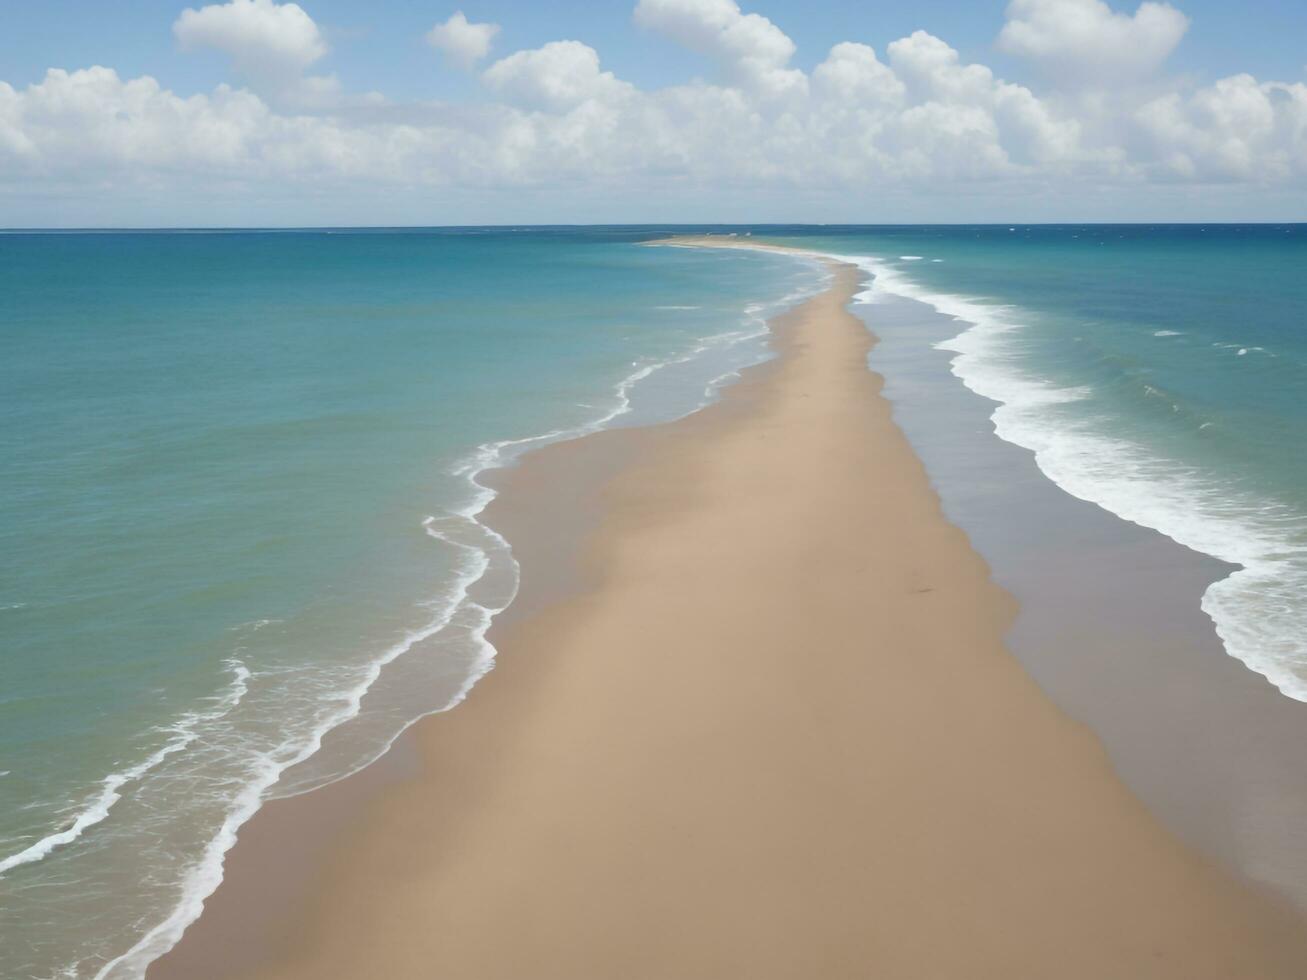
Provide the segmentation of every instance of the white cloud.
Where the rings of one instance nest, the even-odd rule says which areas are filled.
[[[470,69],[474,64],[487,56],[494,38],[500,31],[499,25],[491,23],[470,23],[462,11],[457,11],[445,22],[435,25],[426,35],[427,42],[454,64],[464,69]]]
[[[145,188],[211,202],[215,187],[256,189],[270,199],[318,193],[327,201],[355,200],[388,187],[391,201],[449,188],[519,201],[555,201],[561,187],[605,188],[640,206],[663,200],[672,191],[700,203],[688,213],[709,219],[728,195],[774,208],[819,187],[850,204],[912,194],[930,203],[953,191],[973,200],[983,187],[1048,191],[1075,205],[1090,187],[1107,197],[1161,185],[1221,182],[1300,195],[1307,186],[1307,86],[1236,75],[1202,87],[1157,79],[1147,86],[1042,90],[1006,82],[985,65],[968,63],[946,41],[921,31],[886,45],[883,59],[865,43],[837,43],[809,75],[791,66],[794,45],[777,26],[727,0],[639,0],[639,22],[711,57],[721,70],[718,78],[643,91],[603,67],[598,51],[576,40],[558,41],[507,55],[481,72],[489,102],[376,105],[342,93],[334,79],[305,74],[327,51],[321,32],[300,7],[263,0],[240,0],[183,14],[175,28],[180,42],[225,50],[249,88],[221,86],[206,94],[180,96],[149,77],[125,79],[108,67],[51,72],[22,90],[0,82],[0,216],[45,194],[80,194],[87,200],[116,199],[123,188]],[[1017,0],[1013,16],[1029,15],[1028,0]]]
[[[7,86],[0,87],[0,145],[11,145],[16,133],[19,160],[32,172],[64,177],[88,171],[146,175],[149,180],[159,172],[189,167],[206,174],[247,166],[254,151],[250,137],[273,119],[267,107],[254,95],[221,87],[212,95],[183,99],[161,88],[153,78],[145,77],[124,81],[111,68],[97,67],[71,72],[51,68],[42,81],[18,93]]]
[[[744,14],[733,0],[639,0],[634,13],[636,24],[664,35],[694,51],[714,59],[726,72],[728,79],[769,97],[789,95],[806,89],[806,78],[801,71],[786,67],[796,48],[791,39],[767,18],[754,13]]]
[[[556,112],[566,112],[589,100],[619,97],[634,90],[631,86],[618,81],[612,73],[600,70],[599,56],[593,48],[579,42],[570,40],[549,43],[538,49],[517,52],[491,65],[482,75],[486,83],[513,103],[527,108]]]
[[[183,49],[212,48],[228,55],[237,74],[258,90],[293,104],[318,105],[334,101],[341,91],[338,81],[332,76],[304,76],[305,70],[328,53],[328,46],[317,23],[296,3],[279,4],[272,0],[230,0],[226,3],[185,9],[173,24],[174,36]]]
[[[1189,19],[1172,5],[1147,0],[1131,15],[1113,11],[1103,0],[1012,0],[1007,9],[1007,22],[998,36],[998,47],[1008,53],[1032,60],[1051,77],[1075,84],[1088,83],[1111,86],[1139,79],[1157,70],[1177,45],[1189,27]]]
[[[906,86],[893,70],[879,61],[873,48],[861,43],[844,42],[834,46],[825,60],[814,69],[812,79],[816,92],[830,99],[867,108],[895,106],[903,102],[906,92]]]
[[[912,94],[920,100],[972,104],[985,99],[993,88],[994,76],[989,68],[977,64],[963,65],[957,51],[940,39],[919,29],[908,37],[892,42],[887,50],[890,65]]]
[[[1078,121],[1063,116],[1027,88],[997,79],[987,66],[963,63],[958,52],[940,39],[921,30],[888,45],[889,66],[916,105],[905,111],[900,142],[920,160],[922,147],[949,148],[950,173],[979,168],[1009,173],[1021,167],[1083,161],[1091,156],[1082,146]],[[965,161],[966,152],[975,154],[973,160]]]
[[[255,77],[267,74],[299,73],[326,54],[328,48],[317,25],[300,6],[293,3],[279,4],[269,0],[230,0],[224,4],[212,4],[197,10],[189,8],[184,10],[173,25],[174,36],[184,48],[210,47],[230,54],[238,71]]]
[[[1171,179],[1220,181],[1283,180],[1307,174],[1307,84],[1260,83],[1249,74],[1241,74],[1220,80],[1186,97],[1175,92],[1150,101],[1138,110],[1134,120],[1152,150],[1147,168],[1154,175]]]

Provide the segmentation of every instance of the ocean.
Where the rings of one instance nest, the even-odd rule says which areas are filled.
[[[737,368],[766,356],[764,319],[822,281],[819,268],[774,255],[643,248],[633,231],[464,229],[460,231],[14,234],[0,235],[0,538],[0,632],[4,674],[0,726],[0,977],[132,977],[175,940],[221,877],[221,857],[262,799],[321,786],[371,761],[416,717],[454,705],[494,658],[482,634],[517,586],[511,547],[475,519],[490,496],[476,476],[527,448],[610,425],[650,422],[692,412]]]
[[[453,706],[494,660],[483,631],[517,588],[511,545],[476,520],[489,495],[476,476],[535,446],[602,428],[671,419],[703,405],[734,372],[765,357],[764,320],[823,282],[813,263],[775,254],[641,247],[672,228],[0,234],[0,461],[0,625],[5,679],[0,717],[0,976],[132,977],[175,940],[221,877],[221,856],[262,799],[315,788],[368,764],[415,718]],[[1307,700],[1307,465],[1300,434],[1307,419],[1307,226],[1091,226],[760,227],[732,231],[851,259],[869,278],[854,308],[874,330],[878,308],[913,299],[956,319],[940,335],[894,337],[908,357],[880,365],[892,401],[926,355],[947,366],[949,383],[980,396],[988,429],[1032,454],[1049,484],[1231,566],[1194,599],[1211,618],[1227,652],[1297,700]]]
[[[1307,700],[1307,363],[1307,225],[1053,226],[895,227],[790,238],[794,244],[847,255],[876,277],[861,301],[892,295],[921,301],[958,320],[959,333],[936,344],[951,355],[951,370],[965,386],[993,403],[992,424],[999,437],[1033,452],[1041,471],[1063,490],[1207,555],[1241,567],[1209,588],[1201,600],[1228,652],[1296,700]]]

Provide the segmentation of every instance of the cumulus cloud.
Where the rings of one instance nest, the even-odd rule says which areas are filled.
[[[538,49],[517,52],[495,63],[484,72],[483,78],[488,85],[513,103],[527,108],[555,112],[566,112],[590,100],[612,98],[634,91],[632,87],[617,80],[611,72],[601,71],[598,53],[592,48],[580,42],[568,40],[549,43]]]
[[[806,89],[806,78],[801,71],[786,66],[796,50],[792,40],[766,17],[754,13],[744,14],[734,0],[639,0],[634,13],[636,24],[662,34],[695,51],[713,59],[724,69],[729,80],[766,96],[782,96]]]
[[[950,153],[959,156],[950,169],[956,173],[964,164],[973,172],[978,167],[1000,172],[1037,164],[1054,164],[1087,160],[1093,155],[1080,145],[1081,136],[1078,121],[1062,115],[1027,88],[998,79],[987,66],[963,63],[958,52],[940,39],[921,30],[888,45],[888,59],[893,72],[916,105],[903,114],[907,135],[900,142],[918,152],[925,146],[951,147]]]
[[[962,63],[958,52],[942,40],[919,29],[908,37],[892,42],[887,51],[890,65],[912,94],[921,101],[968,104],[983,100],[990,91],[994,82],[993,72],[983,65]]]
[[[1150,145],[1148,169],[1152,175],[1171,179],[1221,181],[1284,180],[1307,173],[1307,84],[1261,83],[1246,73],[1222,79],[1186,97],[1174,92],[1151,101],[1140,108],[1133,119]]]
[[[317,24],[297,3],[280,4],[272,0],[230,0],[226,3],[185,9],[173,24],[173,35],[183,49],[212,48],[228,55],[237,74],[258,90],[299,102],[314,104],[332,98],[339,90],[339,83],[331,76],[305,76],[303,72],[329,52],[329,47]]]
[[[891,107],[901,104],[906,94],[906,86],[893,70],[878,60],[874,48],[861,43],[843,42],[834,46],[827,57],[813,72],[812,81],[817,91],[828,99],[853,104],[870,109]]]
[[[231,55],[237,70],[252,76],[267,74],[299,73],[327,53],[328,48],[317,25],[307,13],[295,3],[279,4],[269,0],[232,0],[224,4],[212,4],[199,9],[186,8],[173,25],[174,36],[184,48],[211,47]]]
[[[501,31],[498,24],[469,22],[463,11],[457,11],[445,22],[435,25],[426,35],[427,42],[446,57],[450,62],[463,69],[470,69],[475,63],[488,56],[494,37]]]
[[[187,167],[209,174],[249,163],[254,152],[250,136],[273,119],[266,105],[254,95],[222,86],[210,96],[179,98],[148,77],[123,80],[111,68],[95,67],[77,71],[49,70],[43,80],[19,92],[0,82],[0,146],[14,146],[20,167],[30,173],[47,173],[66,178],[87,170],[130,173]]]
[[[259,187],[274,197],[317,187],[474,188],[489,195],[518,188],[603,185],[650,202],[672,186],[712,207],[723,195],[754,187],[759,202],[789,201],[796,190],[822,186],[856,201],[916,192],[933,199],[953,186],[1052,189],[1077,201],[1085,188],[1133,188],[1195,181],[1302,190],[1307,185],[1307,85],[1260,80],[1244,73],[1201,86],[1158,79],[1148,86],[1041,90],[1004,80],[985,64],[970,63],[942,38],[920,31],[886,44],[883,54],[861,42],[838,42],[809,74],[792,66],[794,43],[771,20],[741,10],[734,0],[639,0],[635,17],[643,26],[711,58],[719,72],[709,79],[643,91],[603,66],[599,53],[576,39],[553,42],[504,56],[480,74],[489,101],[366,106],[338,92],[333,79],[307,74],[328,47],[316,25],[296,4],[243,0],[186,11],[174,31],[185,48],[203,45],[227,52],[245,87],[224,85],[206,94],[178,95],[153,78],[122,78],[112,69],[52,70],[39,82],[18,89],[0,81],[0,202],[30,200],[36,188],[81,187],[102,196],[108,187],[189,187],[201,199],[206,189],[229,181]],[[1088,14],[1096,29],[1004,42],[1053,52],[1073,34],[1083,50],[1122,36],[1136,42],[1147,4],[1132,17],[1113,13],[1095,0],[1056,0]],[[1038,6],[1051,0],[1013,0],[1009,25],[1039,23]],[[1154,70],[1169,46],[1156,44],[1146,59],[1136,50],[1133,71]]]
[[[1073,83],[1113,85],[1136,80],[1157,70],[1178,44],[1190,25],[1187,17],[1171,5],[1147,0],[1131,15],[1114,11],[1102,0],[1012,0],[1007,9],[1007,21],[998,37],[999,50],[1031,60],[1053,78]]]

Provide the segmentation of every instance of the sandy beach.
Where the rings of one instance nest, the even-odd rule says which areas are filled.
[[[492,632],[499,663],[458,709],[422,721],[383,763],[323,792],[271,804],[242,832],[225,881],[180,945],[151,968],[149,978],[586,978],[1266,978],[1307,976],[1307,932],[1296,913],[1180,844],[1119,781],[1095,735],[1060,712],[1003,646],[1016,609],[962,532],[950,524],[865,360],[873,339],[845,307],[859,285],[853,267],[833,264],[830,288],[772,323],[777,359],[748,371],[714,406],[672,424],[604,433],[535,451],[501,477],[502,493],[486,517],[511,540],[523,566],[523,594]]]

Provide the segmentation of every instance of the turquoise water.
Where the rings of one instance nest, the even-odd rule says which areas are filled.
[[[999,436],[1033,451],[1043,473],[1072,494],[1241,569],[1210,587],[1201,600],[1227,650],[1296,700],[1307,700],[1307,320],[1307,225],[1259,226],[1050,226],[851,229],[789,236],[792,243],[851,256],[877,278],[860,299],[873,323],[877,298],[894,293],[924,301],[958,319],[958,335],[940,346],[953,353],[952,370],[965,385],[996,403],[992,421]]]
[[[369,762],[415,717],[453,705],[494,655],[481,637],[492,614],[512,600],[517,578],[510,547],[475,519],[488,497],[475,475],[527,447],[599,427],[671,417],[701,405],[715,379],[763,356],[763,320],[789,295],[815,286],[814,266],[759,253],[704,253],[639,247],[640,231],[506,231],[0,235],[0,618],[4,675],[0,725],[0,976],[132,976],[173,941],[220,878],[220,860],[237,828],[267,796],[304,791]]]
[[[642,248],[637,243],[666,229],[0,235],[0,656],[0,976],[130,977],[174,941],[220,878],[222,853],[263,798],[308,790],[369,762],[415,717],[453,705],[492,661],[483,630],[517,588],[511,547],[475,519],[489,497],[476,475],[550,439],[681,415],[703,403],[720,379],[763,356],[762,320],[820,282],[813,264],[770,254]],[[1302,701],[1307,688],[1307,226],[934,227],[751,229],[756,235],[854,259],[870,276],[855,308],[875,326],[875,305],[891,293],[920,299],[959,319],[947,349],[958,381],[991,400],[997,434],[1032,451],[1043,473],[1071,493],[1241,568],[1201,598],[1229,652]]]

